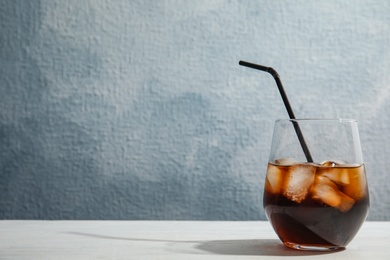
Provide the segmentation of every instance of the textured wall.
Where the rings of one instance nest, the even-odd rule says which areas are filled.
[[[390,152],[390,15],[390,1],[324,1],[270,1],[208,0],[194,1],[44,0],[1,0],[0,5],[0,218],[71,219],[265,219],[262,207],[262,192],[274,119],[287,117],[273,79],[270,75],[238,66],[238,61],[242,59],[274,67],[280,74],[297,117],[341,117],[358,119],[371,194],[370,220],[390,220],[390,178],[386,159]]]

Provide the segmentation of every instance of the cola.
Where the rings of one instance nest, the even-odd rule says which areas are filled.
[[[369,196],[364,164],[350,164],[340,161],[328,161],[321,163],[302,163],[296,162],[292,159],[281,159],[268,163],[264,192],[264,207],[266,215],[280,239],[286,246],[298,249],[304,247],[319,247],[332,249],[337,248],[344,248],[352,239],[360,228],[367,216],[369,208]]]

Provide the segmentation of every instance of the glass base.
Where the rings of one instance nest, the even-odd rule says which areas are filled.
[[[328,251],[326,252],[333,251],[340,251],[345,249],[345,247],[336,246],[332,245],[322,245],[314,244],[316,245],[304,244],[298,244],[290,242],[284,242],[284,244],[285,246],[296,250],[309,251]]]

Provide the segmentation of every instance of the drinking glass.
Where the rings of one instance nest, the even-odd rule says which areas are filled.
[[[358,130],[357,121],[352,119],[282,119],[275,122],[274,130],[265,182],[263,203],[266,215],[276,233],[285,246],[301,250],[337,250],[344,249],[357,233],[367,216],[369,208],[369,195]]]

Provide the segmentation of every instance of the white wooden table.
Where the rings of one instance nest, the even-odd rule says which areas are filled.
[[[20,220],[0,220],[0,259],[182,259],[186,260],[197,259],[280,259],[287,260],[286,256],[295,258],[299,257],[307,259],[390,259],[390,222],[365,222],[362,228],[346,250],[330,253],[302,252],[286,248],[281,244],[268,222],[257,221],[243,222],[223,221],[115,221],[42,221]]]

